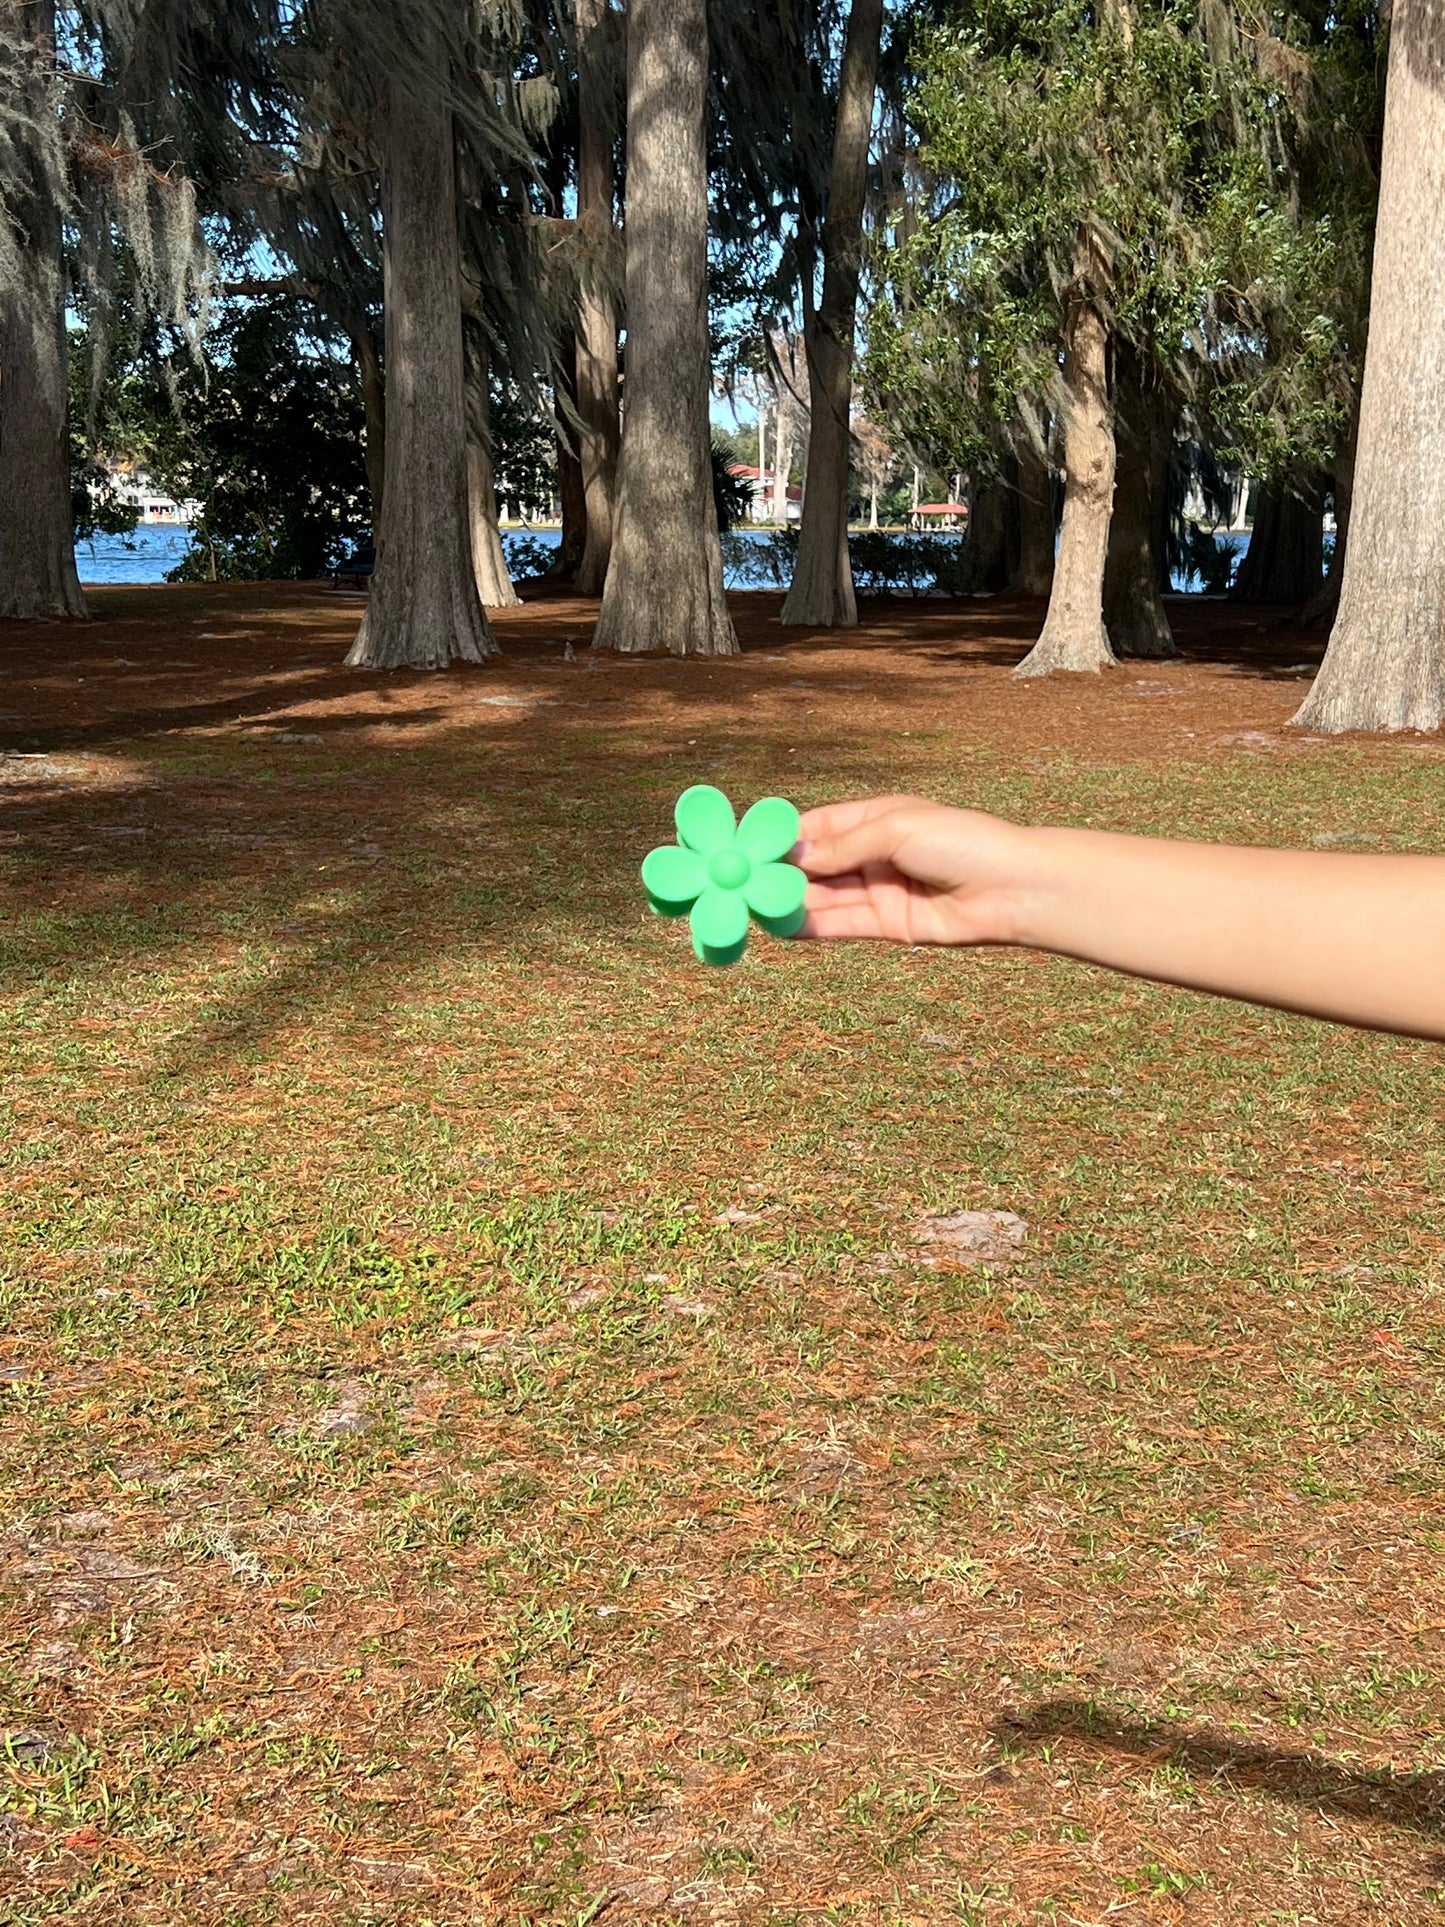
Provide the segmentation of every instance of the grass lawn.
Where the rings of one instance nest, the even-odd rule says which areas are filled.
[[[582,604],[534,604],[502,620],[503,661],[442,676],[361,677],[340,668],[358,605],[313,589],[102,591],[97,623],[18,629],[4,640],[0,776],[0,1168],[0,1917],[8,1923],[863,1923],[1419,1923],[1445,1906],[1445,1288],[1440,1048],[1234,1007],[1035,956],[754,945],[734,971],[703,971],[679,927],[647,916],[635,870],[688,781],[812,802],[897,787],[1046,820],[1288,844],[1445,849],[1445,755],[1435,742],[1301,741],[1284,729],[1312,643],[1201,607],[1180,618],[1188,660],[1026,687],[1008,680],[1039,611],[1000,603],[888,605],[843,640],[778,628],[775,597],[740,597],[746,654],[732,664],[589,662]],[[972,1267],[923,1237],[930,1213],[1015,1211],[1028,1225],[1011,1263]]]

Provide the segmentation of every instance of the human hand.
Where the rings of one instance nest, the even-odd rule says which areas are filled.
[[[798,936],[821,940],[870,939],[912,944],[968,945],[1017,942],[1021,903],[1036,863],[1030,831],[983,813],[939,805],[899,794],[810,810],[801,819],[799,843],[791,859],[808,874],[807,916]]]

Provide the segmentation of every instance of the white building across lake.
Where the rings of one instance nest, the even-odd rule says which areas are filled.
[[[116,499],[134,509],[140,526],[191,526],[201,515],[201,504],[194,500],[179,501],[152,485],[144,470],[114,466],[109,469],[111,491]]]

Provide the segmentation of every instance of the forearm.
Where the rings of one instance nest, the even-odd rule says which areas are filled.
[[[1024,832],[1031,844],[1027,879],[1018,893],[1011,934],[1016,941],[1154,979],[1360,1025],[1445,1039],[1445,858],[1238,849],[1072,830],[1042,829]]]

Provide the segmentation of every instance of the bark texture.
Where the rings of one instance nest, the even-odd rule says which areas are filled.
[[[25,159],[25,178],[12,184],[17,264],[15,277],[0,283],[0,618],[80,617],[89,614],[76,571],[69,471],[68,380],[61,211],[41,153],[44,127],[54,118],[55,0],[7,0],[0,7],[0,33],[16,44],[26,72],[23,107],[33,125],[15,132],[14,143]]]
[[[1250,542],[1234,578],[1231,594],[1245,601],[1303,605],[1318,596],[1323,578],[1323,484],[1319,477],[1311,477],[1292,485],[1267,483],[1258,490]]]
[[[1097,301],[1101,272],[1096,249],[1085,241],[1080,250],[1080,271],[1070,295],[1065,321],[1063,370],[1065,499],[1058,552],[1047,614],[1041,637],[1013,673],[1026,678],[1060,670],[1093,672],[1115,662],[1103,617],[1103,589],[1116,466],[1115,439],[1108,380],[1108,331]]]
[[[633,0],[629,9],[626,248],[627,394],[620,463],[617,523],[594,645],[631,653],[665,648],[677,655],[732,655],[739,648],[724,596],[721,552],[712,490],[709,420],[710,359],[707,322],[707,169],[705,143],[707,24],[705,0]]]
[[[466,408],[468,501],[474,574],[478,596],[484,608],[516,606],[520,601],[508,571],[500,530],[491,441],[490,354],[484,339],[478,333],[464,338],[464,373]]]
[[[863,211],[884,8],[883,0],[852,0],[841,66],[827,209],[822,235],[823,279],[821,300],[806,337],[811,419],[807,473],[798,556],[780,617],[784,625],[856,626],[857,615],[848,546],[849,469],[853,347],[861,268]]]
[[[774,525],[781,528],[787,526],[787,492],[793,452],[790,433],[791,421],[781,392],[778,401],[775,440],[775,455],[771,512]]]
[[[543,579],[555,586],[575,586],[585,553],[587,537],[587,501],[582,465],[573,443],[570,430],[559,418],[556,451],[561,534],[554,558]]]
[[[1439,536],[1445,493],[1445,268],[1445,11],[1440,0],[1394,0],[1369,330],[1362,389],[1354,486],[1339,608],[1325,662],[1295,721],[1316,731],[1438,729],[1445,720],[1445,550]]]
[[[1110,645],[1119,658],[1168,659],[1177,653],[1159,587],[1155,553],[1156,501],[1166,482],[1169,427],[1159,397],[1147,389],[1138,355],[1121,343],[1116,354],[1115,406],[1117,443],[1116,473],[1104,579],[1103,614]]]
[[[353,330],[352,341],[364,414],[364,458],[371,501],[373,531],[379,528],[383,509],[385,468],[385,390],[379,350],[374,331],[368,323]]]
[[[601,595],[612,546],[620,439],[618,329],[612,282],[616,238],[614,225],[613,134],[605,70],[606,0],[576,0],[579,133],[577,199],[577,232],[580,261],[579,305],[575,349],[576,404],[581,426],[578,451],[585,504],[585,542],[575,581],[579,593]]]
[[[377,532],[377,558],[367,609],[347,663],[360,668],[442,668],[454,660],[481,661],[497,649],[478,598],[473,567],[468,499],[459,255],[451,117],[440,100],[423,100],[393,87],[388,107],[383,194],[385,345],[388,399],[383,508]]]
[[[991,476],[972,490],[966,549],[967,584],[971,592],[996,593],[1007,585],[1010,573],[1011,543],[1009,488],[1003,480]]]
[[[1031,445],[1026,443],[1018,453],[1018,555],[1008,587],[1020,595],[1047,596],[1052,589],[1056,534],[1052,494],[1052,480],[1048,466]]]

